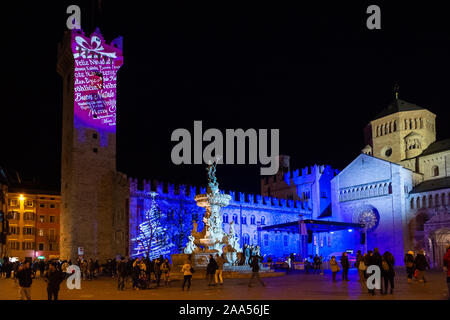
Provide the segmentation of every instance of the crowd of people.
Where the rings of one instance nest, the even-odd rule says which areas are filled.
[[[140,290],[170,286],[172,267],[168,258],[162,256],[152,260],[147,257],[108,259],[105,264],[100,265],[97,260],[89,259],[79,259],[74,263],[80,268],[82,280],[95,280],[100,274],[114,278],[118,278],[117,289],[124,290],[128,283],[133,290]],[[0,279],[12,278],[18,283],[20,299],[31,300],[31,287],[33,280],[39,275],[47,284],[48,300],[57,300],[59,291],[60,285],[68,276],[67,269],[73,262],[54,260],[48,261],[38,260],[21,262],[17,261],[11,262],[5,257],[0,265]],[[377,266],[381,272],[381,294],[393,294],[395,285],[395,257],[388,251],[381,254],[377,247],[363,254],[358,250],[354,267],[358,270],[359,280],[363,289],[367,290],[369,294],[375,295],[375,289],[367,288],[367,279],[372,273],[367,271],[370,266]],[[427,283],[425,272],[430,267],[423,250],[417,252],[409,251],[405,254],[404,261],[408,282]],[[210,254],[205,274],[208,286],[224,286],[223,273],[224,264],[228,262],[225,255]],[[332,275],[332,281],[337,282],[336,276],[342,269],[342,281],[349,281],[348,272],[351,266],[347,252],[343,252],[339,262],[334,255],[329,261],[329,265]],[[262,286],[266,286],[259,274],[261,264],[264,259],[257,250],[248,250],[249,257],[244,262],[250,266],[253,273],[247,286],[251,287],[256,279]],[[173,272],[179,272],[183,275],[182,290],[190,289],[194,271],[190,256],[179,269]],[[305,263],[305,270],[323,274],[322,264],[323,260],[322,256],[315,255],[311,262]],[[447,282],[450,296],[450,246],[447,246],[443,267],[447,274]],[[289,270],[293,269],[294,256],[290,254],[285,262]],[[267,260],[269,268],[273,262],[270,256]]]
[[[395,284],[394,278],[396,274],[395,269],[395,257],[388,251],[381,254],[378,248],[374,248],[363,255],[360,250],[358,250],[354,267],[358,270],[359,280],[362,286],[367,289],[370,294],[375,295],[375,289],[371,289],[367,288],[367,280],[370,275],[367,271],[369,267],[373,265],[378,266],[381,272],[381,294],[387,294],[388,292],[393,295]],[[407,278],[408,283],[415,281],[422,283],[426,283],[425,273],[426,269],[431,269],[422,249],[415,254],[412,250],[407,252],[404,259],[404,264],[406,268]],[[333,255],[329,262],[332,275],[333,282],[337,281],[335,275],[342,270],[342,281],[349,281],[348,276],[348,272],[350,265],[348,257],[345,251],[340,258],[340,264]]]
[[[7,279],[12,278],[17,284],[19,288],[19,298],[22,300],[31,300],[31,288],[33,281],[37,276],[39,270],[39,275],[47,284],[46,291],[47,289],[48,300],[58,300],[58,296],[60,285],[67,275],[63,269],[64,264],[60,261],[51,261],[45,262],[41,260],[37,260],[33,262],[29,260],[22,262],[18,261],[10,262],[9,258],[5,257],[2,264],[0,266],[0,279]]]

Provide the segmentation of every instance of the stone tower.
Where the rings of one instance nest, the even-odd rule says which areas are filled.
[[[63,105],[61,183],[62,204],[61,217],[61,235],[60,250],[62,259],[76,259],[84,250],[84,257],[102,260],[112,258],[117,254],[126,255],[127,239],[128,235],[125,222],[127,218],[126,177],[116,172],[116,88],[117,72],[123,63],[122,48],[122,38],[120,37],[107,44],[97,28],[89,37],[81,30],[66,31],[63,40],[58,46],[58,55],[57,70],[63,80]]]
[[[365,129],[365,136],[366,146],[362,152],[388,161],[405,165],[403,162],[407,162],[421,154],[428,146],[436,140],[435,119],[436,115],[426,109],[411,103],[396,98],[374,120],[369,123]],[[416,167],[411,169],[416,172]]]

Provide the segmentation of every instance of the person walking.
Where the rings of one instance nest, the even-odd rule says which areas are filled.
[[[30,263],[27,261],[21,266],[19,268],[17,272],[16,277],[18,279],[19,287],[19,295],[21,300],[28,299],[26,300],[31,300],[31,290],[32,280],[34,277],[33,273],[30,267]]]
[[[347,252],[343,252],[342,256],[341,257],[341,264],[343,272],[342,273],[342,277],[343,281],[349,281],[348,276],[349,264],[348,255],[347,257]]]
[[[223,266],[226,261],[226,259],[224,255],[224,253],[221,254],[223,255],[216,254],[216,262],[218,267],[215,274],[215,283],[216,285],[220,283],[220,285],[223,285]]]
[[[156,283],[157,287],[160,287],[160,282],[162,274],[161,266],[163,262],[163,256],[161,255],[160,257],[155,260],[154,266],[154,270],[156,278]]]
[[[291,258],[292,257],[288,256],[286,262],[285,260],[286,265],[287,263],[286,274],[290,274],[289,273],[291,270],[291,265],[292,263]]]
[[[189,260],[187,259],[182,267],[182,270],[184,277],[182,285],[182,290],[183,292],[186,284],[187,284],[187,288],[188,292],[190,290],[192,275],[194,270],[193,269]]]
[[[244,249],[243,249],[245,257],[245,265],[250,264],[250,249],[248,245],[246,244],[244,244]]]
[[[450,301],[450,245],[447,245],[446,250],[446,252],[443,258],[444,270],[446,272],[447,276],[447,285],[448,289],[449,299]]]
[[[256,277],[263,287],[265,287],[265,283],[263,281],[260,277],[259,272],[260,268],[259,264],[261,260],[262,262],[262,258],[258,256],[254,256],[250,258],[250,265],[252,269],[252,275],[248,285],[248,287],[251,287],[254,279],[255,279]]]
[[[168,257],[167,259],[166,257],[161,266],[161,269],[164,281],[165,286],[168,287],[169,285],[170,270],[171,268],[170,263]]]
[[[56,268],[55,264],[50,262],[49,266],[49,270],[45,271],[44,276],[45,282],[47,282],[47,288],[48,300],[58,300],[58,294],[60,289],[60,285],[61,283],[64,279],[64,274]]]
[[[136,258],[132,266],[132,278],[133,284],[132,288],[135,290],[139,290],[139,281],[140,271],[139,260],[140,259]]]
[[[208,282],[208,286],[213,286],[215,285],[214,280],[216,272],[216,271],[218,268],[217,262],[215,260],[212,254],[210,254],[209,258],[209,262],[207,266],[206,273]]]
[[[118,276],[118,290],[123,291],[125,286],[125,280],[127,276],[127,265],[124,257],[121,257],[121,258],[117,266]]]
[[[382,266],[381,273],[384,280],[384,294],[387,294],[389,283],[390,285],[390,294],[393,294],[394,285],[395,269],[394,271],[395,260],[394,256],[388,251],[387,251],[383,254],[382,259]]]
[[[320,259],[317,254],[316,254],[313,260],[313,274],[315,274],[317,270],[317,274],[318,273],[320,272],[319,267],[319,261]]]
[[[424,252],[423,250],[420,250],[416,256],[414,263],[415,267],[417,271],[417,280],[420,282],[426,283],[425,272],[425,270],[430,268],[430,267],[425,257]]]
[[[415,260],[413,251],[408,251],[406,255],[405,254],[404,262],[406,269],[406,270],[408,282],[409,284],[410,282],[411,284],[414,273],[414,260]]]
[[[336,260],[335,256],[332,256],[329,262],[331,271],[332,272],[332,276],[333,282],[336,282],[336,275],[340,270],[339,266]]]

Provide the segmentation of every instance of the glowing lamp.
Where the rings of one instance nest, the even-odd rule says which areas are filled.
[[[24,198],[23,194],[20,194],[19,199],[21,201],[25,200],[24,199]]]
[[[353,230],[352,229],[348,229],[348,232],[352,232]]]

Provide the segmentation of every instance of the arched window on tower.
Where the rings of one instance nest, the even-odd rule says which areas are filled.
[[[417,209],[421,208],[420,203],[420,197],[417,197],[416,200],[416,205]]]
[[[251,223],[250,221],[251,225],[255,225],[256,223],[256,218],[253,214],[251,217]]]
[[[434,177],[439,176],[439,167],[437,166],[433,166],[431,170],[431,175]]]
[[[237,214],[233,214],[233,220],[234,224],[238,224],[238,218]]]
[[[397,130],[397,120],[395,120],[393,124],[393,131],[396,132]]]
[[[265,225],[266,223],[265,217],[263,215],[261,218],[261,225]]]
[[[422,207],[425,208],[427,207],[426,201],[426,197],[425,194],[422,198]]]
[[[229,221],[228,214],[224,213],[223,216],[223,223],[228,223]]]
[[[413,209],[414,209],[414,198],[412,198],[410,202],[410,208]]]

